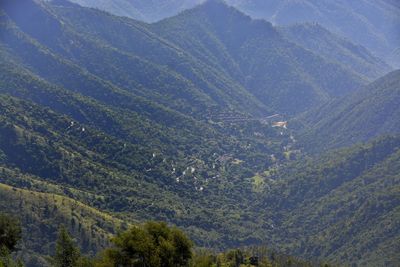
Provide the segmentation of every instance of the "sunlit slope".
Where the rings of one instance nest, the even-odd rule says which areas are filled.
[[[124,229],[127,224],[107,214],[67,197],[49,193],[42,193],[29,190],[21,189],[3,184],[0,184],[0,207],[1,211],[16,216],[21,222],[23,229],[22,240],[19,246],[28,264],[36,262],[40,265],[40,262],[45,263],[43,256],[54,254],[54,245],[57,238],[58,227],[62,225],[66,226],[69,230],[77,239],[78,245],[87,253],[95,253],[100,249],[109,245],[109,239],[119,229]],[[2,168],[3,173],[6,171]]]

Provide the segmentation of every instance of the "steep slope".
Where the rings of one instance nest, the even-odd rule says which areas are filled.
[[[93,7],[121,16],[126,16],[131,18],[140,20],[148,22],[153,22],[169,17],[173,16],[177,14],[181,11],[185,9],[191,8],[198,4],[204,0],[122,0],[118,1],[100,0],[92,1],[94,0],[72,0],[70,1],[87,7]]]
[[[317,161],[285,165],[288,160],[302,154],[298,151],[291,151],[295,138],[291,129],[273,128],[268,120],[261,116],[271,111],[295,114],[333,97],[342,95],[365,81],[338,64],[330,62],[289,41],[266,21],[255,21],[218,1],[212,1],[176,17],[150,25],[124,18],[118,18],[97,10],[89,10],[64,1],[55,1],[51,4],[26,1],[5,1],[0,11],[0,183],[18,188],[24,199],[31,195],[34,200],[21,209],[36,226],[38,219],[28,212],[38,206],[54,210],[53,200],[69,203],[54,223],[75,221],[71,209],[82,209],[82,217],[91,218],[102,225],[102,218],[111,219],[98,229],[101,238],[88,245],[88,250],[97,250],[111,230],[114,220],[83,205],[102,210],[127,221],[163,220],[181,227],[201,246],[222,248],[267,243],[309,257],[328,257],[334,261],[365,264],[364,260],[379,264],[385,256],[390,264],[398,260],[395,245],[399,226],[390,223],[398,219],[398,138],[386,138],[369,145],[331,155]],[[382,80],[387,87],[379,95],[393,100],[388,107],[380,116],[387,116],[399,102],[396,94],[391,94],[397,71]],[[0,199],[0,206],[22,203],[9,187],[2,185],[5,197]],[[45,254],[43,250],[31,241],[25,249]],[[350,207],[341,202],[341,194],[355,202]],[[42,231],[31,226],[34,237],[40,237]],[[338,228],[349,230],[339,235],[334,234]],[[76,206],[67,197],[81,201]],[[54,235],[45,235],[45,244]],[[370,136],[380,134],[375,127]],[[362,98],[361,90],[355,96]],[[394,112],[392,123],[398,115]]]
[[[198,115],[208,109],[213,108],[227,109],[232,106],[241,107],[243,112],[247,110],[252,113],[261,113],[267,109],[238,84],[228,80],[223,74],[218,73],[185,57],[184,54],[145,30],[141,24],[133,21],[111,17],[104,13],[83,9],[64,1],[55,2],[57,10],[45,3],[39,4],[32,1],[10,1],[3,5],[4,12],[3,23],[6,27],[2,40],[12,53],[42,76],[68,88],[78,86],[74,83],[71,87],[71,79],[67,80],[63,77],[54,76],[54,72],[47,72],[43,67],[44,60],[57,62],[47,62],[59,68],[70,68],[69,72],[82,76],[86,79],[95,80],[109,87],[117,88],[129,94],[142,97],[183,112]],[[125,32],[118,32],[118,36],[129,36],[137,44],[128,52],[122,50],[109,44],[104,36],[109,37],[115,28],[120,28]],[[79,20],[90,21],[91,26],[95,25],[95,30],[89,28],[89,32],[102,33],[102,38],[89,34],[85,35],[82,31],[84,23]],[[41,61],[33,61],[33,55],[38,53]],[[66,10],[62,16],[55,13],[58,11]],[[100,27],[99,21],[106,22]],[[45,48],[51,53],[43,53]],[[191,67],[185,69],[185,64]],[[154,79],[148,79],[149,75]]]
[[[70,198],[54,194],[31,191],[5,185],[0,183],[0,197],[1,195],[0,207],[1,211],[17,216],[23,226],[22,241],[18,246],[20,250],[18,253],[22,256],[27,266],[48,266],[45,256],[53,255],[54,251],[54,244],[57,238],[58,227],[62,224],[66,226],[73,235],[76,236],[79,245],[85,253],[94,255],[100,249],[104,248],[109,245],[109,238],[119,230],[127,227],[127,224],[95,209]],[[2,174],[10,172],[2,167]]]
[[[318,54],[331,61],[336,62],[349,69],[349,71],[353,71],[371,81],[388,73],[391,69],[385,62],[371,54],[367,49],[359,45],[355,45],[348,40],[330,32],[324,28],[319,24],[304,23],[280,28],[281,32],[289,39],[298,44]]]
[[[279,25],[288,25],[296,23],[310,22],[311,23],[317,22],[332,31],[351,40],[356,44],[360,44],[366,47],[375,54],[398,68],[400,61],[399,54],[395,53],[395,49],[398,48],[400,41],[400,10],[398,6],[390,1],[373,1],[369,0],[351,1],[341,0],[332,2],[328,0],[307,0],[301,1],[291,0],[287,1],[273,0],[256,0],[252,1],[242,0],[232,0],[228,2],[255,18],[263,18]]]
[[[227,3],[248,14],[255,18],[262,18],[279,25],[285,25],[308,22],[317,22],[332,31],[346,37],[355,43],[365,46],[375,54],[398,68],[400,57],[395,51],[400,41],[400,34],[398,30],[400,25],[400,9],[398,3],[392,0],[384,1],[378,1],[365,0],[353,2],[344,0],[332,2],[327,0],[321,1],[314,0],[300,1],[292,0],[288,1],[272,0],[226,0]],[[206,1],[202,0],[182,0],[166,1],[130,0],[97,1],[85,0],[71,0],[83,6],[95,7],[117,15],[127,16],[136,19],[152,22],[176,15],[186,9],[192,8],[196,5]]]
[[[230,75],[245,85],[248,90],[264,103],[280,112],[287,113],[294,113],[305,110],[311,106],[322,102],[332,96],[338,96],[350,91],[355,88],[363,82],[358,76],[352,75],[337,64],[328,62],[313,53],[293,44],[285,39],[272,25],[264,21],[252,19],[240,12],[218,0],[212,0],[205,3],[200,6],[182,13],[175,17],[150,25],[152,29],[164,37],[211,65],[228,70]]]
[[[344,146],[359,142],[366,141],[383,134],[400,132],[400,111],[399,107],[400,99],[400,71],[394,71],[379,79],[367,86],[353,93],[307,113],[298,119],[303,123],[305,123],[301,139],[303,144],[312,151],[317,151],[321,149]]]
[[[296,251],[301,255],[308,257],[324,258],[336,263],[363,266],[395,266],[399,262],[398,247],[398,242],[400,235],[400,228],[397,222],[400,218],[400,137],[379,138],[367,145],[357,146],[326,154],[318,159],[306,161],[301,161],[296,164],[292,164],[278,170],[273,178],[275,182],[270,184],[271,188],[266,195],[265,203],[267,207],[274,207],[276,219],[274,232],[281,238],[278,242],[289,251]]]
[[[22,188],[66,195],[92,206],[115,213],[123,212],[126,220],[138,220],[155,219],[168,221],[184,227],[198,243],[221,247],[249,239],[248,234],[255,224],[253,220],[238,223],[237,214],[248,214],[252,185],[244,178],[251,177],[254,171],[265,168],[274,163],[267,155],[274,154],[277,161],[284,160],[280,147],[290,138],[269,126],[254,122],[236,124],[228,122],[216,124],[214,131],[204,125],[192,132],[186,129],[174,130],[163,127],[158,128],[157,124],[138,120],[129,122],[129,113],[101,105],[92,100],[76,95],[22,72],[4,71],[6,77],[1,85],[2,93],[0,100],[0,136],[1,166],[15,171],[2,177],[2,182]],[[11,94],[43,104],[45,107],[4,95]],[[77,117],[74,119],[52,111],[48,107]],[[23,176],[33,176],[42,183],[27,181]],[[64,190],[56,190],[48,184],[68,188]],[[142,124],[147,128],[135,129]],[[40,96],[48,94],[43,100]],[[108,117],[107,122],[100,122]],[[82,115],[82,123],[78,120]]]

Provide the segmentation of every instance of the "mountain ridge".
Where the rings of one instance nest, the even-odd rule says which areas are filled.
[[[304,138],[304,143],[308,143],[308,148],[315,151],[322,148],[328,148],[341,147],[359,142],[364,142],[369,140],[382,134],[395,134],[400,132],[398,117],[399,112],[397,103],[399,103],[400,71],[396,70],[378,79],[370,84],[351,94],[340,99],[335,100],[328,104],[315,109],[299,117],[299,123],[305,123],[302,135]]]
[[[354,45],[319,27],[305,28],[305,35],[309,34],[326,44],[316,50],[300,36],[286,37],[282,29],[264,20],[256,20],[221,1],[210,1],[173,17],[150,24],[61,1],[5,0],[8,5],[0,5],[0,192],[0,205],[6,210],[21,211],[24,222],[34,220],[28,227],[34,234],[24,246],[23,257],[35,254],[34,267],[44,265],[41,259],[51,251],[56,225],[63,222],[76,234],[81,214],[85,214],[85,235],[90,236],[79,243],[89,253],[96,253],[114,229],[130,223],[159,220],[182,228],[198,246],[216,250],[266,244],[287,254],[334,263],[365,266],[394,265],[398,260],[395,244],[400,232],[395,222],[398,217],[399,163],[398,97],[399,71],[395,71],[366,86],[368,76],[379,75],[376,70],[386,66],[361,47]],[[55,219],[48,216],[34,217],[31,211],[54,210],[53,198],[68,204],[61,214],[55,212]],[[13,210],[7,200],[19,207]],[[366,61],[372,65],[360,68]],[[71,203],[72,198],[83,205]],[[41,224],[42,219],[52,225]]]

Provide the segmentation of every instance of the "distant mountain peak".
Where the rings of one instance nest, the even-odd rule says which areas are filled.
[[[226,2],[223,0],[207,0],[203,2],[203,5],[209,5],[213,4],[222,5],[220,4],[227,6],[228,6]]]
[[[201,5],[196,6],[191,9],[185,11],[192,12],[201,12],[205,14],[202,14],[208,17],[219,18],[226,16],[233,16],[237,18],[246,19],[244,20],[249,21],[253,20],[251,17],[239,10],[233,6],[229,5],[225,0],[207,0],[200,4]]]
[[[230,9],[234,9],[233,7],[228,5],[224,0],[207,0],[197,6],[197,8],[204,9],[226,9],[226,10]]]

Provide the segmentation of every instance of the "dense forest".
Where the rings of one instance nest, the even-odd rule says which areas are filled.
[[[333,24],[331,16],[328,21],[304,21],[294,16],[295,24],[285,23],[293,7],[290,0],[281,5],[272,0],[264,1],[169,1],[3,0],[0,4],[0,214],[0,266],[105,266],[397,266],[400,261],[399,239],[400,235],[400,72],[384,52],[393,47],[393,28],[385,28],[380,37],[386,43],[380,47],[360,42],[362,35],[350,38],[342,23]],[[350,22],[362,15],[370,34],[375,37],[379,30],[368,11],[375,6],[383,20],[396,26],[399,7],[388,0],[378,4],[362,0],[358,10],[354,4],[338,1],[330,7],[338,13],[345,7],[354,12],[343,14]],[[327,1],[306,1],[305,13],[314,11],[327,14]],[[273,21],[268,9],[276,10]]]
[[[203,267],[220,266],[234,267],[239,266],[259,266],[263,267],[298,266],[308,267],[316,264],[293,257],[279,254],[265,247],[256,247],[241,249],[234,249],[216,254],[211,251],[193,248],[193,242],[179,229],[175,227],[169,227],[166,223],[149,221],[142,225],[135,225],[126,230],[121,232],[110,238],[110,245],[93,258],[83,254],[66,228],[62,224],[59,228],[53,254],[46,259],[51,266],[58,267],[98,267],[131,266],[167,267],[171,266],[199,266]],[[13,260],[10,254],[18,250],[18,244],[21,238],[21,226],[19,221],[11,216],[4,214],[0,214],[1,237],[0,242],[0,266],[15,267],[24,265],[20,259]],[[330,267],[327,263],[319,266]]]

